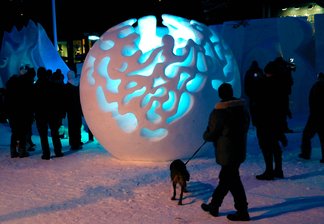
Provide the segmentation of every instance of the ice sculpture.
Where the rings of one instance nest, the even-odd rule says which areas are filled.
[[[240,81],[238,69],[231,51],[215,32],[199,22],[165,14],[161,16],[164,27],[157,27],[156,16],[146,16],[139,19],[130,19],[111,28],[105,32],[90,50],[82,68],[80,90],[82,107],[86,121],[94,135],[107,151],[117,158],[124,160],[161,161],[190,157],[199,145],[203,142],[202,134],[206,126],[209,113],[218,99],[216,88],[224,81],[231,83],[234,87],[236,96],[240,96]]]
[[[9,77],[14,74],[18,74],[20,66],[24,65],[28,65],[36,69],[41,66],[54,71],[59,68],[66,77],[67,72],[69,69],[68,67],[60,56],[50,40],[47,35],[43,27],[39,24],[36,25],[33,21],[30,20],[27,25],[18,31],[14,26],[10,33],[6,32],[4,33],[2,43],[0,54],[0,73],[1,75],[0,86],[4,86]]]

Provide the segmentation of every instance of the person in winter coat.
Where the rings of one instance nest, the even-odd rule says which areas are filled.
[[[279,56],[273,61],[271,61],[265,66],[264,71],[265,73],[270,74],[276,77],[277,81],[276,91],[281,95],[280,105],[278,105],[278,108],[284,109],[286,118],[285,121],[285,133],[293,133],[293,130],[288,127],[288,118],[290,119],[292,118],[292,114],[290,108],[290,99],[289,99],[292,92],[292,88],[294,81],[293,82],[292,72],[296,70],[296,66],[294,64],[287,61],[281,56]]]
[[[68,81],[65,85],[65,100],[67,116],[68,124],[69,146],[70,144],[71,150],[78,150],[82,149],[81,133],[82,123],[82,116],[83,116],[81,104],[80,100],[79,79],[73,70],[71,70],[67,73]]]
[[[257,104],[259,101],[258,96],[259,98],[259,92],[260,84],[259,86],[260,81],[264,76],[263,70],[260,68],[258,63],[255,59],[251,64],[249,68],[246,72],[244,78],[244,92],[248,99],[248,105],[252,123],[255,127],[255,122],[257,114]]]
[[[265,164],[265,170],[262,174],[256,175],[256,179],[261,180],[273,180],[276,178],[282,179],[284,177],[282,165],[282,155],[281,142],[283,146],[287,145],[287,139],[285,135],[286,125],[286,97],[282,90],[285,89],[281,86],[284,85],[279,75],[265,68],[265,76],[260,82],[259,101],[257,104],[257,118],[255,121],[256,133]]]
[[[245,190],[240,177],[239,171],[240,165],[246,160],[246,153],[247,135],[250,123],[250,117],[244,101],[240,99],[233,97],[233,91],[232,86],[228,83],[222,83],[218,89],[218,93],[221,100],[215,107],[210,114],[207,128],[203,135],[204,140],[212,142],[214,143],[216,163],[222,166],[219,175],[219,182],[212,195],[210,203],[208,204],[203,203],[201,206],[204,211],[208,212],[213,216],[219,216],[219,208],[221,205],[225,196],[230,192],[234,199],[234,206],[237,211],[236,213],[227,215],[227,219],[234,221],[246,221],[251,220],[248,211],[248,204]]]
[[[42,149],[42,160],[50,160],[51,156],[50,148],[48,138],[48,129],[50,129],[51,135],[54,151],[56,157],[60,157],[64,156],[62,149],[62,145],[61,140],[59,136],[59,128],[61,124],[62,117],[65,116],[65,112],[64,107],[62,107],[63,96],[64,97],[62,88],[60,88],[60,85],[49,79],[47,71],[44,67],[39,67],[37,71],[37,75],[38,79],[34,86],[35,111],[35,115],[36,125],[39,133]]]
[[[10,152],[11,158],[15,158],[18,157],[23,158],[29,156],[27,149],[27,137],[29,132],[30,134],[32,111],[32,98],[30,92],[32,92],[30,88],[29,81],[29,77],[26,73],[18,75],[14,73],[6,83],[5,106],[12,134],[11,133]]]
[[[311,144],[311,140],[315,135],[317,133],[320,141],[321,147],[322,158],[319,162],[324,163],[324,111],[323,107],[324,97],[324,73],[320,72],[318,75],[317,80],[310,90],[309,97],[309,114],[307,122],[304,128],[302,136],[301,151],[299,157],[307,160],[310,159],[312,147]]]

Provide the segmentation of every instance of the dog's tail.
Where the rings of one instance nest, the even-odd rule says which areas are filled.
[[[190,179],[190,175],[188,171],[189,170],[186,170],[185,175],[186,182],[187,181],[191,180]]]

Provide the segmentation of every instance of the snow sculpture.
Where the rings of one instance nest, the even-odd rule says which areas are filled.
[[[161,16],[164,27],[156,27],[157,21],[154,16],[146,16],[139,19],[131,19],[115,26],[106,31],[90,50],[82,68],[80,90],[82,107],[86,121],[94,135],[107,151],[117,158],[124,160],[159,161],[165,161],[177,158],[188,158],[203,141],[202,134],[206,126],[209,113],[217,99],[217,88],[223,81],[231,83],[234,87],[236,96],[240,96],[240,81],[238,69],[231,51],[215,32],[199,22],[165,14]]]
[[[6,81],[14,74],[18,74],[19,68],[23,65],[28,65],[36,69],[41,66],[54,71],[59,68],[65,76],[69,69],[68,67],[58,53],[48,37],[43,27],[39,24],[36,25],[33,21],[30,20],[27,25],[19,31],[14,26],[10,33],[6,32],[4,33],[2,43],[0,54],[0,72],[1,76],[0,85],[1,87],[5,85]]]

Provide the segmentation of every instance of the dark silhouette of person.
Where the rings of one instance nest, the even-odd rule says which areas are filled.
[[[45,160],[50,160],[51,154],[48,138],[48,131],[50,128],[50,132],[54,149],[55,156],[60,157],[64,156],[62,149],[62,145],[61,140],[59,136],[59,128],[61,124],[62,117],[65,116],[65,112],[64,107],[62,103],[64,99],[64,93],[61,86],[57,83],[51,80],[48,73],[44,67],[39,67],[37,71],[37,76],[38,78],[34,86],[35,112],[35,117],[37,129],[39,133],[42,149],[42,154],[41,158]]]
[[[83,120],[84,128],[88,134],[88,142],[93,142],[94,140],[94,136],[87,123],[85,119],[84,118],[83,116]]]
[[[8,119],[7,117],[5,105],[5,100],[6,88],[2,87],[1,89],[0,87],[0,123],[6,124],[7,123],[8,123],[7,119]]]
[[[255,122],[257,114],[258,114],[256,110],[257,109],[257,105],[256,105],[259,100],[259,95],[260,81],[263,77],[264,76],[263,69],[260,68],[258,62],[255,60],[253,60],[248,70],[246,71],[244,79],[244,90],[245,94],[248,98],[249,111],[250,113],[252,123],[255,127]]]
[[[286,111],[285,133],[293,133],[293,130],[289,128],[288,123],[288,118],[291,119],[292,117],[292,113],[290,109],[290,96],[292,91],[293,81],[292,72],[296,70],[296,66],[292,63],[287,61],[286,61],[282,56],[278,57],[274,60],[274,67],[275,65],[274,71],[275,69],[274,74],[277,75],[280,80],[281,85],[278,86],[283,89],[279,90],[282,92],[284,99],[285,100],[283,105]]]
[[[80,99],[79,84],[79,78],[78,78],[73,70],[71,70],[67,73],[68,81],[65,85],[65,98],[66,110],[67,114],[68,126],[69,144],[71,148],[71,150],[77,150],[82,149],[81,135],[82,121],[82,116],[83,116]]]
[[[27,132],[26,141],[26,145],[27,151],[35,151],[35,148],[34,148],[36,145],[33,141],[32,139],[33,131],[34,117],[34,104],[32,99],[33,95],[32,96],[34,82],[35,80],[36,72],[34,68],[33,67],[25,66],[25,69],[24,69],[20,71],[25,71],[24,76],[24,80],[25,94],[27,94],[28,99],[31,99],[29,104],[26,104],[28,108],[26,108],[26,112],[28,112],[30,117],[29,122],[29,127]]]
[[[234,221],[246,221],[251,220],[248,211],[248,204],[245,190],[240,177],[239,170],[240,165],[246,160],[246,153],[247,135],[250,123],[250,116],[243,100],[233,97],[233,91],[232,86],[228,83],[222,83],[218,89],[218,93],[221,101],[215,105],[215,107],[210,114],[207,128],[203,135],[204,140],[212,142],[214,146],[215,152],[216,163],[222,166],[219,175],[219,182],[212,195],[210,203],[208,204],[203,203],[201,206],[203,210],[208,212],[212,215],[217,217],[219,214],[219,208],[228,192],[232,194],[234,201],[234,206],[237,211],[236,213],[227,215],[227,219]]]
[[[53,84],[57,90],[58,92],[59,90],[60,95],[64,94],[65,89],[64,76],[61,70],[62,69],[55,69],[57,70],[53,73],[49,70],[46,71],[50,74],[50,80]],[[63,121],[66,116],[66,108],[64,103],[62,103],[61,110],[64,110],[64,114],[63,114],[61,119],[59,131],[61,140],[63,137],[64,139],[64,130],[63,132],[63,136],[60,130],[63,130],[60,128],[65,128],[63,124]],[[64,97],[66,96],[62,96],[60,97]]]
[[[26,141],[28,132],[30,129],[30,117],[31,117],[29,109],[30,107],[30,101],[29,94],[24,91],[26,91],[25,84],[25,75],[14,74],[10,77],[6,83],[5,107],[9,122],[9,125],[11,129],[11,135],[10,148],[11,158],[21,157],[21,158],[30,156],[26,148]]]
[[[286,121],[287,110],[286,109],[286,97],[283,92],[284,88],[282,86],[284,84],[275,69],[277,68],[275,62],[271,61],[266,65],[264,70],[265,74],[264,78],[261,79],[259,91],[259,101],[257,104],[257,118],[255,122],[257,138],[258,138],[258,143],[261,149],[265,163],[265,171],[261,174],[256,176],[257,179],[262,180],[272,180],[275,178],[284,178],[282,167],[282,152],[280,142],[285,146],[287,143],[287,139],[285,135]]]
[[[307,121],[302,134],[301,151],[299,157],[307,160],[310,159],[312,148],[311,141],[313,137],[317,134],[319,138],[321,146],[322,159],[319,161],[324,164],[324,110],[323,106],[324,98],[324,73],[320,72],[317,76],[317,81],[313,85],[310,90],[309,95],[309,113]]]

